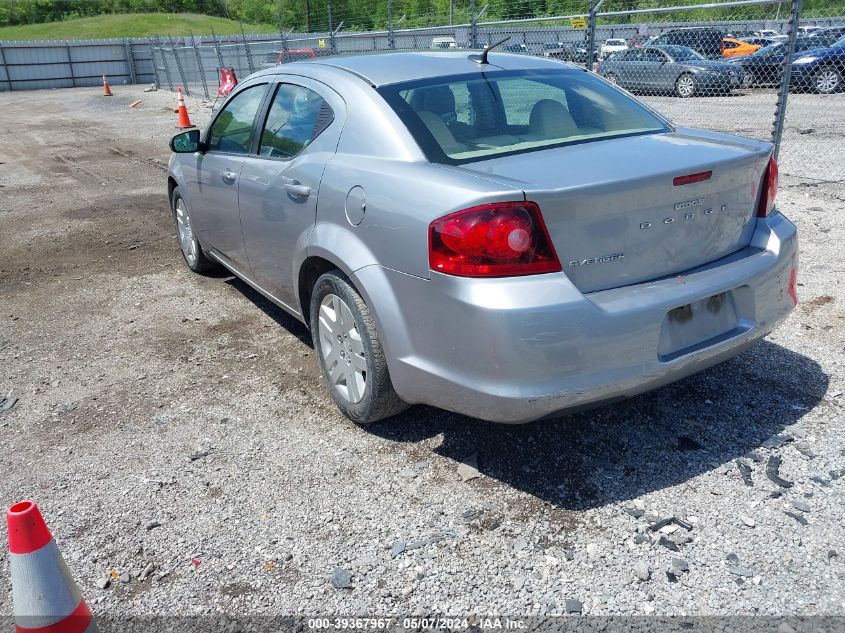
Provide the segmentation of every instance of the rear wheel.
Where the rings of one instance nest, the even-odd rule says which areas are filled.
[[[814,79],[814,87],[816,91],[822,94],[830,94],[838,91],[842,84],[842,77],[840,72],[833,66],[825,66],[816,72]]]
[[[335,403],[348,418],[359,424],[371,423],[395,415],[409,406],[399,398],[392,385],[383,348],[372,315],[363,299],[340,271],[332,271],[321,276],[315,284],[310,307],[310,321],[316,354],[325,383]]]
[[[179,188],[175,187],[171,195],[171,208],[175,222],[181,251],[184,259],[189,268],[196,273],[202,274],[214,271],[219,266],[206,256],[194,232],[187,203],[181,195]]]
[[[691,97],[695,94],[696,90],[695,77],[691,74],[687,73],[680,75],[676,81],[675,90],[677,95],[682,98],[687,98]]]

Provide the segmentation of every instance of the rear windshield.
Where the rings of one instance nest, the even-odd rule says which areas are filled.
[[[395,84],[378,89],[405,124],[430,161],[451,164],[483,160],[494,157],[616,137],[668,131],[666,123],[638,102],[601,80],[583,71],[566,69],[551,69],[538,71],[501,71]]]

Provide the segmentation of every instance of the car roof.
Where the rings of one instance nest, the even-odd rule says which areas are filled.
[[[469,58],[481,52],[464,49],[460,51],[443,51],[427,50],[419,51],[385,52],[324,57],[313,60],[304,60],[285,65],[290,69],[294,64],[313,67],[320,66],[329,66],[347,71],[363,79],[374,86],[380,86],[410,81],[457,75],[470,74],[502,70],[578,69],[578,67],[553,60],[528,55],[491,52],[488,58],[489,63],[483,66]],[[284,73],[284,69],[275,68],[261,74]]]

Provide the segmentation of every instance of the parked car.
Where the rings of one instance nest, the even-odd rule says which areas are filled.
[[[845,73],[845,36],[829,47],[812,49],[796,53],[793,60],[790,87],[800,90],[808,90],[823,94],[831,94],[842,90]]]
[[[752,53],[762,47],[757,44],[753,44],[733,38],[722,38],[722,48],[723,56],[727,58],[753,54]]]
[[[687,47],[696,51],[706,58],[711,59],[723,59],[723,39],[726,35],[721,31],[713,27],[689,27],[669,30],[661,34],[652,40],[649,44],[661,46],[668,45]]]
[[[455,38],[451,36],[438,36],[432,38],[431,45],[431,49],[455,49],[459,48],[457,42]]]
[[[760,49],[751,55],[732,59],[731,62],[741,66],[743,73],[743,86],[748,87],[778,84],[782,77],[785,47],[785,43],[779,42]],[[827,39],[813,35],[811,36],[800,36],[796,38],[795,53],[827,47]]]
[[[799,26],[797,30],[797,34],[802,35],[810,35],[814,33],[823,29],[823,27],[819,26]]]
[[[545,57],[558,59],[578,64],[586,64],[588,55],[587,46],[583,44],[557,42],[545,44],[543,48],[543,56]],[[592,57],[595,62],[598,58],[598,51],[594,49]]]
[[[507,45],[503,47],[503,50],[512,53],[531,54],[532,52],[530,48],[526,44],[522,43],[513,43]]]
[[[775,43],[780,40],[767,37],[751,36],[753,37],[745,37],[741,38],[742,42],[752,45],[757,46],[756,50],[751,53],[752,54],[761,48],[768,46]]]
[[[781,35],[778,31],[771,29],[761,29],[754,32],[753,35],[756,37],[765,38],[769,39],[774,38],[781,37]]]
[[[488,57],[455,51],[432,56],[415,52],[330,57],[269,69],[250,76],[236,88],[202,134],[196,128],[172,138],[167,190],[184,260],[198,274],[222,265],[311,329],[315,357],[330,395],[348,418],[363,424],[396,414],[410,403],[424,403],[491,421],[524,423],[574,408],[623,398],[669,383],[733,357],[773,330],[796,305],[797,239],[795,226],[776,210],[777,167],[770,143],[713,132],[678,127],[592,73],[540,57],[491,52]]]
[[[741,70],[731,63],[709,60],[690,48],[677,46],[648,46],[630,50],[611,60],[601,63],[599,73],[609,81],[632,91],[668,92],[686,98],[696,95],[724,94],[742,85]]]
[[[613,54],[628,50],[629,48],[626,39],[616,38],[608,38],[601,46],[599,55],[600,59],[605,59],[609,57]]]
[[[264,62],[259,66],[263,69],[275,67],[280,64],[309,59],[314,59],[318,57],[317,51],[313,49],[290,49],[274,51],[266,55]]]
[[[827,45],[830,45],[842,38],[845,37],[845,25],[840,25],[842,26],[828,27],[821,28],[813,33],[812,34],[813,37],[822,39],[827,42]]]

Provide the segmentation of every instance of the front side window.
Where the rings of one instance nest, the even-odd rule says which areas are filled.
[[[242,154],[249,153],[255,119],[266,90],[266,83],[243,90],[230,100],[217,117],[210,128],[208,144],[209,150],[229,153]]]
[[[333,121],[333,112],[324,99],[317,93],[307,88],[297,85],[282,83],[278,87],[269,110],[261,136],[259,152],[260,156],[288,159],[297,155]]]
[[[396,84],[379,88],[380,93],[403,121],[431,162],[456,164],[493,158],[497,156],[539,150],[562,145],[637,134],[665,132],[669,129],[664,121],[633,99],[583,71],[565,69],[492,72]],[[459,95],[469,97],[471,117],[459,116]]]

